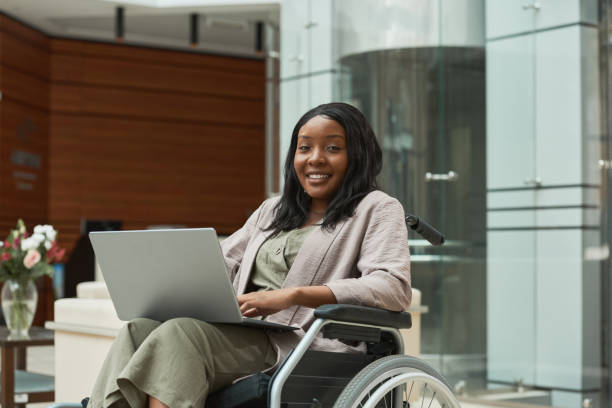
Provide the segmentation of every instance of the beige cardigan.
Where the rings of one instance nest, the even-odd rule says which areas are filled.
[[[363,198],[356,208],[354,215],[338,224],[332,232],[317,228],[306,238],[291,267],[282,287],[325,285],[331,289],[339,303],[371,306],[397,311],[407,310],[411,300],[409,248],[403,208],[397,200],[380,191],[373,191]],[[261,245],[273,232],[264,230],[273,221],[273,210],[280,197],[276,197],[267,200],[251,215],[243,227],[222,242],[222,248],[236,293],[243,294],[247,286],[256,255]],[[268,334],[279,354],[279,361],[297,344],[314,320],[313,309],[300,306],[295,306],[266,317],[270,321],[302,327],[301,331]],[[343,352],[361,350],[337,341],[319,336],[312,345],[313,349]]]

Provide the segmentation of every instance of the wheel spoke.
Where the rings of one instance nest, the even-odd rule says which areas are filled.
[[[426,382],[423,388],[423,391],[421,404],[421,408],[423,408],[423,405],[425,398],[427,386],[427,384]]]
[[[334,407],[339,408],[445,408],[459,407],[454,396],[442,377],[426,364],[412,357],[399,355],[384,357],[370,364],[356,376],[338,399]],[[411,396],[414,390],[415,396]]]
[[[435,398],[436,393],[434,390],[432,397],[432,398],[428,406],[428,408],[430,408],[432,403],[433,403],[434,398]]]

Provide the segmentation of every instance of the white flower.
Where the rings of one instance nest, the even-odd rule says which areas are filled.
[[[24,239],[21,242],[21,249],[22,251],[26,251],[34,249],[36,249],[40,243],[34,240],[33,240],[32,237]]]
[[[30,238],[32,240],[36,242],[36,246],[37,246],[44,241],[45,241],[45,236],[42,234],[38,233],[34,233]]]
[[[57,231],[50,226],[50,228],[46,233],[47,238],[51,241],[53,241],[55,240],[57,235]]]
[[[37,225],[34,229],[34,233],[44,234],[50,241],[54,241],[56,237],[57,233],[57,232],[53,227],[52,225]]]
[[[0,248],[2,248],[4,243],[2,242],[4,241],[0,240]]]
[[[48,240],[47,240],[44,242],[44,246],[46,250],[49,250],[51,248],[52,244],[52,242]]]
[[[19,234],[19,231],[15,230],[12,230],[12,234],[13,238],[14,239],[18,238]]]

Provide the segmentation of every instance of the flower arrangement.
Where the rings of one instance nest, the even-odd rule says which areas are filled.
[[[34,228],[32,236],[27,233],[24,221],[19,218],[16,229],[12,229],[4,242],[0,241],[0,281],[13,280],[22,282],[36,279],[44,275],[52,276],[53,270],[52,264],[62,261],[66,250],[61,248],[56,243],[57,231],[50,225],[38,225]]]
[[[4,283],[0,296],[5,319],[10,332],[9,338],[26,338],[35,313],[38,295],[33,281],[44,275],[52,276],[53,272],[52,264],[61,261],[65,254],[65,249],[60,248],[56,243],[57,231],[50,225],[37,225],[30,236],[23,221],[19,218],[16,229],[10,231],[6,240],[0,242],[0,281]]]

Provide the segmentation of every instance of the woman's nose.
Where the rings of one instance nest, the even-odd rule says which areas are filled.
[[[311,154],[309,158],[308,162],[312,164],[318,164],[324,162],[325,158],[323,153],[320,149],[316,148],[311,150]]]

